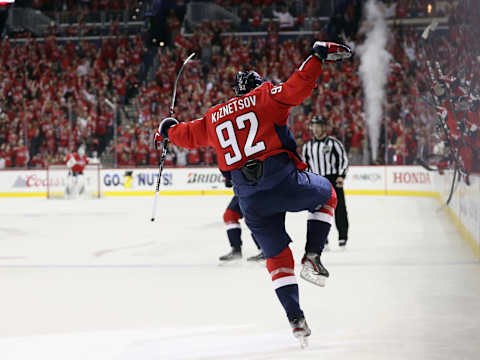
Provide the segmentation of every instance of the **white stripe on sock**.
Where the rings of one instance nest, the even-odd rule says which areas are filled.
[[[272,277],[282,272],[284,273],[293,274],[294,274],[294,270],[290,268],[285,268],[279,268],[274,270],[270,273]]]
[[[316,220],[326,222],[330,224],[333,224],[333,216],[329,214],[320,212],[316,212],[314,213],[309,213],[307,219],[310,220]]]
[[[273,281],[274,289],[277,289],[284,286],[295,284],[297,284],[297,281],[295,276],[287,276],[289,277],[284,277],[274,280]]]
[[[328,205],[323,205],[323,209],[324,208],[333,212],[334,212],[335,209],[332,207]]]
[[[241,230],[241,226],[240,223],[231,223],[229,224],[225,224],[226,228],[227,231],[233,229],[240,228]]]

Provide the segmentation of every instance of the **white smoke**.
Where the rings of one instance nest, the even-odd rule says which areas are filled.
[[[377,161],[377,155],[381,121],[382,117],[382,107],[385,97],[385,86],[387,79],[389,66],[390,56],[386,49],[387,43],[387,26],[384,13],[376,0],[368,0],[365,6],[365,14],[366,38],[364,43],[359,46],[357,51],[360,55],[360,65],[359,69],[365,95],[365,115],[371,146],[373,160]]]

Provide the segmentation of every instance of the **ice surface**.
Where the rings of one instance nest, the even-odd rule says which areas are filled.
[[[219,266],[217,258],[229,250],[221,216],[230,198],[226,196],[182,197],[160,197],[156,223],[149,222],[153,198],[110,198],[99,200],[2,199],[0,211],[0,360],[47,360],[243,359],[356,359],[480,359],[480,264],[444,213],[436,211],[440,204],[431,198],[352,196],[347,198],[351,229],[347,252],[337,251],[335,231],[331,236],[332,251],[323,255],[323,262],[332,275],[323,289],[299,279],[301,302],[312,331],[309,348],[302,350],[291,334],[291,330],[273,290],[267,271],[261,265],[244,263],[238,266]],[[306,214],[287,215],[287,229],[294,240],[292,250],[298,264],[304,247]],[[242,223],[245,256],[257,253],[248,233]]]

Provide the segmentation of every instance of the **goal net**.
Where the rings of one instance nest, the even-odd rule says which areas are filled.
[[[85,167],[82,175],[78,175],[74,176],[66,165],[51,165],[47,167],[47,198],[50,199],[101,198],[100,164],[90,164]]]

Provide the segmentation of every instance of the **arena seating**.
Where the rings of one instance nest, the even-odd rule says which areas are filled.
[[[225,36],[221,33],[229,27],[225,23],[213,22],[199,26],[192,36],[181,36],[179,20],[172,13],[168,20],[174,46],[155,49],[151,67],[145,64],[146,55],[153,50],[145,48],[143,35],[122,35],[114,25],[109,28],[109,36],[101,40],[60,41],[55,28],[43,42],[27,36],[26,41],[19,42],[5,39],[0,43],[0,157],[0,167],[40,167],[63,162],[66,153],[85,143],[89,154],[95,152],[100,156],[116,153],[118,166],[145,166],[158,164],[158,153],[152,148],[152,135],[160,120],[168,114],[174,77],[181,61],[193,51],[197,53],[196,60],[187,66],[178,86],[175,115],[181,121],[189,121],[204,113],[210,106],[233,96],[232,83],[235,72],[245,67],[255,69],[269,81],[284,82],[307,55],[314,39],[323,40],[328,36],[321,29],[312,36],[282,36],[278,23],[268,23],[266,36]],[[478,109],[480,81],[478,57],[480,33],[478,26],[465,31],[464,24],[473,24],[478,13],[472,13],[461,3],[456,9],[446,5],[436,12],[449,17],[447,29],[443,29],[429,48],[421,43],[418,29],[405,26],[393,26],[389,50],[392,56],[379,149],[379,163],[398,164],[413,164],[420,158],[436,152],[443,141],[452,147],[467,171],[479,171],[480,126]],[[362,85],[358,75],[359,57],[354,57],[351,61],[338,65],[328,64],[313,96],[293,110],[290,124],[299,146],[310,138],[309,121],[314,114],[322,114],[331,121],[331,133],[344,141],[352,162],[358,164],[368,162]],[[449,101],[433,105],[428,91],[433,87],[426,71],[425,59],[435,55],[445,76],[436,80],[460,106],[448,109]],[[184,154],[183,150],[172,148],[168,165],[212,165],[217,161],[210,148]],[[396,17],[424,16],[425,1],[397,1]],[[448,132],[438,131],[439,116],[444,117]],[[108,1],[91,1],[91,7],[110,6]],[[271,6],[271,2],[258,0],[258,6]],[[239,7],[236,1],[217,1]]]

